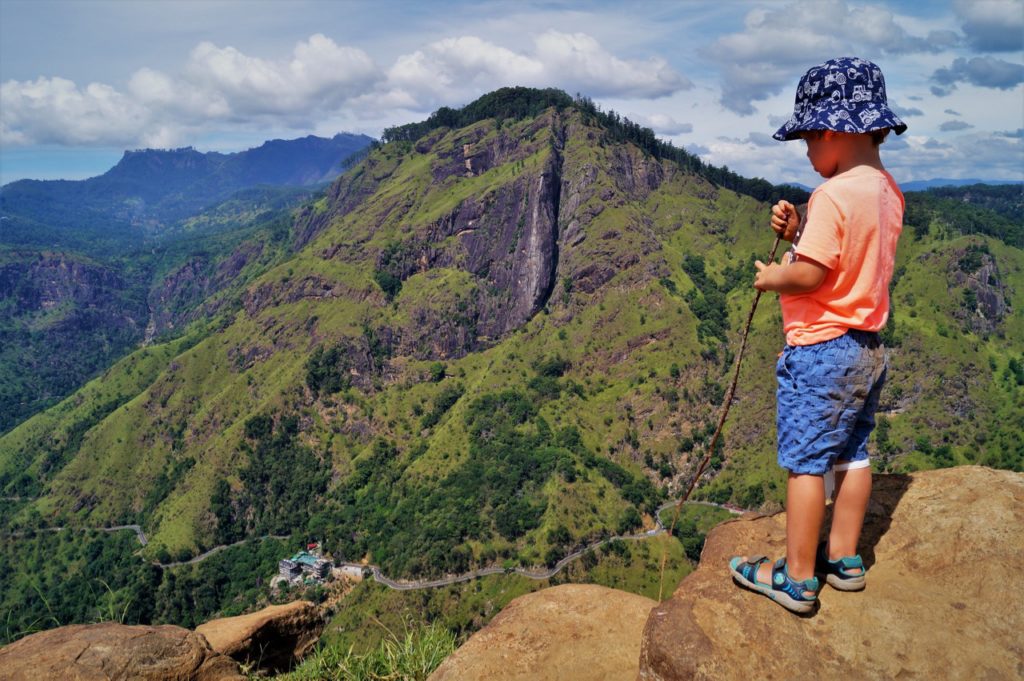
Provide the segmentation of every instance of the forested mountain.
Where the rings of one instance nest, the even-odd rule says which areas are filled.
[[[139,522],[150,536],[146,558],[186,557],[214,545],[277,533],[322,540],[336,558],[368,558],[394,577],[437,575],[484,565],[542,565],[594,538],[639,529],[705,452],[732,364],[736,338],[752,298],[753,260],[768,255],[767,201],[790,191],[694,162],[623,118],[557,92],[507,88],[458,110],[442,110],[423,123],[397,128],[317,199],[297,211],[283,240],[294,248],[245,283],[236,306],[207,306],[181,336],[132,353],[72,396],[0,437],[0,494],[12,497],[9,525],[103,526]],[[966,227],[924,202],[901,241],[893,287],[894,318],[886,332],[892,363],[875,441],[877,469],[900,471],[970,462],[1021,470],[1024,381],[1023,253],[1010,230]],[[751,508],[780,501],[786,483],[774,457],[774,363],[782,342],[778,304],[768,295],[757,315],[733,413],[699,496]]]
[[[0,433],[59,400],[138,345],[205,314],[228,301],[223,291],[237,286],[292,245],[285,243],[293,207],[313,197],[323,180],[338,176],[345,160],[367,147],[371,138],[359,135],[338,135],[331,139],[310,137],[290,141],[276,140],[237,154],[199,153],[192,149],[128,151],[120,163],[102,176],[82,181],[19,181],[0,188]]]
[[[100,176],[78,181],[52,180],[20,180],[0,187],[0,216],[3,226],[0,243],[7,246],[74,250],[95,256],[115,250],[142,246],[147,239],[173,228],[175,223],[223,201],[238,191],[259,185],[307,187],[330,181],[344,170],[343,162],[369,145],[372,139],[364,135],[339,134],[329,139],[310,136],[295,140],[271,140],[256,148],[229,154],[214,152],[201,153],[190,147],[170,150],[146,149],[126,152],[118,164]]]

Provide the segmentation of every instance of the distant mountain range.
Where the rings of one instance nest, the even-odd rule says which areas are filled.
[[[934,178],[932,179],[911,181],[899,184],[903,192],[921,191],[939,187],[957,187],[981,184],[988,185],[1007,185],[1024,184],[1022,181],[1004,180],[989,180],[973,178],[963,179]],[[815,188],[796,182],[784,183],[810,192]]]
[[[138,343],[160,335],[201,313],[196,308],[224,288],[239,287],[286,250],[292,210],[343,171],[346,159],[355,158],[374,141],[365,135],[339,134],[330,139],[310,136],[294,140],[273,140],[239,153],[201,153],[192,148],[128,151],[118,164],[103,175],[80,181],[17,181],[0,188],[0,433],[71,392]],[[235,250],[244,239],[254,240],[247,247]]]
[[[5,223],[0,242],[7,245],[106,249],[125,240],[135,243],[146,236],[160,233],[169,223],[180,220],[220,202],[239,190],[261,185],[284,186],[312,186],[332,180],[344,170],[343,161],[371,145],[372,137],[343,133],[330,138],[310,136],[294,140],[270,140],[259,147],[236,153],[200,152],[191,147],[169,150],[147,149],[126,152],[118,164],[104,174],[81,181],[51,180],[20,180],[0,187],[0,217]]]

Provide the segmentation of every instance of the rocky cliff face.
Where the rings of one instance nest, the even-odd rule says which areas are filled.
[[[109,364],[142,338],[145,321],[145,308],[140,284],[99,263],[59,253],[38,253],[16,257],[0,266],[0,366],[5,367],[9,383],[0,390],[0,432],[5,431],[29,415],[51,403]]]
[[[214,261],[206,254],[193,256],[165,276],[153,286],[149,293],[147,301],[150,313],[146,328],[144,342],[150,342],[156,336],[179,329],[198,318],[213,316],[221,307],[224,300],[211,300],[212,296],[230,286],[246,266],[259,258],[263,251],[263,244],[247,240],[220,261]]]

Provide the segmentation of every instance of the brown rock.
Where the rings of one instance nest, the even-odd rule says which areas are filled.
[[[0,679],[7,681],[39,681],[45,679],[59,679],[68,681],[245,681],[235,661],[214,651],[202,636],[187,629],[171,625],[152,626],[144,625],[130,626],[107,622],[88,625],[71,625],[30,635],[0,649]]]
[[[654,607],[645,626],[638,678],[644,681],[687,679],[1007,679],[1024,677],[1024,651],[1021,580],[1024,539],[1024,475],[972,466],[912,474],[876,476],[860,551],[868,569],[868,587],[860,593],[843,593],[826,586],[820,595],[820,609],[809,617],[794,616],[762,596],[734,586],[727,568],[729,556],[764,554],[774,557],[784,554],[785,514],[746,517],[722,524],[709,533],[699,568],[682,582],[672,598]]]
[[[272,605],[252,614],[211,620],[197,627],[196,632],[203,635],[215,650],[243,663],[255,663],[258,668],[279,671],[289,667],[313,647],[319,638],[325,623],[322,615],[314,604],[308,601],[295,601],[284,605]]]
[[[429,681],[548,681],[614,681],[619,679],[631,681],[636,677],[641,630],[654,601],[640,596],[596,585],[567,584],[542,590],[516,598],[498,614],[487,627],[476,633],[429,677]]]

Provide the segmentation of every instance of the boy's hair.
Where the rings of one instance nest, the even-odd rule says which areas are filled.
[[[870,132],[871,137],[873,142],[876,147],[881,145],[886,139],[892,128],[884,128],[876,130]]]

